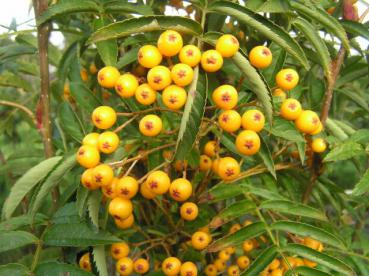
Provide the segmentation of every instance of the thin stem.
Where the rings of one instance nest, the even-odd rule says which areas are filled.
[[[0,105],[2,105],[14,107],[21,110],[22,111],[30,118],[35,126],[37,126],[37,123],[36,118],[34,114],[31,110],[24,106],[20,104],[14,102],[2,100],[0,100]]]
[[[120,131],[130,124],[130,123],[138,117],[138,115],[133,116],[131,119],[128,120],[120,126],[113,131],[116,133]]]
[[[165,108],[158,107],[154,107],[154,108],[147,109],[139,111],[131,112],[117,112],[116,114],[119,116],[126,116],[126,117],[138,115],[148,113],[157,111],[164,112],[171,112],[179,114],[182,114],[183,112],[177,110],[173,110]]]

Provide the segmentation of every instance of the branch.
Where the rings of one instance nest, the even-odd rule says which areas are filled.
[[[37,126],[37,122],[36,118],[34,114],[31,110],[24,106],[20,104],[14,102],[2,100],[0,100],[0,105],[9,106],[14,107],[21,110],[22,111],[31,119],[35,126]]]

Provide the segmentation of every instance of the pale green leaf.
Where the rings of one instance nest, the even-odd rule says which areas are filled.
[[[354,191],[353,189],[352,193],[354,196],[359,196],[367,192],[369,192],[369,170],[367,170],[360,180],[355,186]]]
[[[6,231],[4,232],[0,232],[0,253],[3,252],[21,247],[32,244],[36,244],[38,241],[37,237],[36,237],[32,234],[28,232],[22,231]]]
[[[49,174],[60,161],[63,158],[59,156],[57,157],[53,157],[43,161],[29,170],[13,185],[9,195],[5,201],[2,211],[2,217],[5,219],[9,219],[19,204],[26,194],[32,190],[35,186]]]
[[[277,256],[278,254],[278,250],[276,246],[272,244],[272,246],[268,248],[261,252],[251,264],[250,267],[240,274],[240,275],[245,276],[259,275]]]
[[[110,275],[108,273],[106,258],[105,250],[103,245],[99,245],[101,246],[95,246],[93,249],[92,256],[93,254],[93,260],[99,273],[99,276],[106,276]]]
[[[325,157],[322,161],[327,162],[340,161],[350,159],[359,155],[365,153],[363,146],[358,143],[352,141],[348,141],[342,143],[330,150],[330,151]]]

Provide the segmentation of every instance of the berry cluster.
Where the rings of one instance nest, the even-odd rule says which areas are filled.
[[[140,154],[126,172],[115,171],[114,163],[103,164],[101,154],[112,154],[118,149],[120,142],[119,132],[130,120],[114,130],[110,130],[116,123],[121,114],[108,106],[99,106],[92,112],[91,119],[94,125],[101,133],[93,132],[86,135],[77,153],[77,162],[86,169],[81,176],[81,185],[90,190],[101,189],[108,202],[108,211],[118,228],[125,229],[133,227],[135,219],[133,214],[134,206],[132,200],[139,192],[144,199],[156,201],[168,197],[181,204],[178,211],[182,221],[194,221],[199,214],[196,196],[190,200],[195,193],[192,184],[186,177],[187,160],[177,160],[173,167],[179,172],[184,172],[182,177],[172,177],[168,167],[153,169],[139,179],[131,171],[137,161],[144,160],[145,154]],[[169,30],[162,33],[157,42],[157,46],[145,45],[139,49],[137,58],[140,68],[142,78],[136,77],[137,72],[120,74],[116,67],[107,66],[98,71],[97,77],[99,85],[108,89],[114,89],[121,98],[126,99],[134,97],[139,104],[146,106],[154,104],[159,97],[157,91],[161,91],[161,103],[171,112],[178,112],[185,105],[187,98],[186,88],[194,81],[194,67],[201,66],[203,70],[210,73],[220,70],[223,65],[223,58],[233,57],[239,50],[238,40],[232,35],[223,35],[217,40],[215,48],[201,53],[200,49],[194,45],[183,45],[183,38],[177,31]],[[222,84],[212,92],[212,100],[215,105],[209,108],[219,111],[217,122],[212,122],[217,128],[234,136],[236,149],[242,155],[250,156],[259,152],[261,143],[259,133],[264,129],[265,121],[264,113],[255,108],[248,109],[241,115],[238,111],[238,90],[230,84]],[[236,181],[241,172],[241,164],[231,156],[221,156],[225,151],[220,148],[219,139],[206,142],[200,157],[198,170],[211,177],[217,176],[224,182]],[[243,254],[235,258],[236,248],[230,247],[219,252],[218,258],[204,269],[204,273],[209,276],[222,272],[226,269],[227,263],[234,259],[236,264],[231,264],[227,270],[228,275],[237,275],[249,266],[250,260],[247,253],[259,246],[258,242],[254,239],[243,242]],[[302,110],[301,105],[297,100],[290,98],[283,101],[279,115],[288,120],[293,120],[300,131],[307,134],[316,135],[323,129],[317,114],[309,110]],[[144,274],[150,269],[148,259],[129,257],[129,246],[125,243],[113,244],[111,251],[112,257],[117,260],[116,269],[121,275],[128,275],[134,272]],[[197,276],[197,266],[191,262],[182,263],[177,257],[171,256],[162,262],[161,269],[167,275]],[[150,114],[140,117],[138,126],[140,133],[148,137],[157,136],[164,131],[162,119],[157,114]],[[299,76],[293,69],[283,69],[276,76],[277,88],[274,93],[286,97],[285,91],[291,90],[298,84]],[[272,53],[266,46],[257,46],[250,51],[249,56],[250,63],[257,69],[267,68],[272,62]],[[209,228],[205,227],[194,232],[186,244],[197,250],[205,250],[212,240]],[[268,268],[270,275],[280,275],[277,271],[283,271],[279,260],[275,260]],[[88,252],[80,260],[80,266],[87,270],[91,269]],[[172,160],[173,151],[164,150],[163,155],[167,164]],[[313,151],[320,152],[325,150],[319,147],[317,139],[312,142]],[[231,228],[231,233],[239,230],[241,226],[237,224]],[[173,65],[171,58],[179,59],[179,63]],[[165,58],[169,66],[161,65]]]

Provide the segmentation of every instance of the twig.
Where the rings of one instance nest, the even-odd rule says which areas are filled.
[[[34,114],[31,110],[24,106],[20,104],[14,102],[2,100],[0,100],[0,105],[11,106],[21,110],[22,111],[30,118],[35,126],[37,126],[37,122],[36,118]]]
[[[131,119],[128,120],[113,131],[116,133],[120,131],[130,124],[130,123],[138,117],[138,115],[133,116]]]
[[[139,111],[131,112],[117,112],[116,114],[119,116],[124,116],[128,117],[129,116],[133,116],[142,114],[147,113],[158,111],[165,112],[171,112],[175,113],[182,114],[183,112],[177,110],[173,110],[165,108],[158,107],[154,107],[154,108],[147,109]]]

